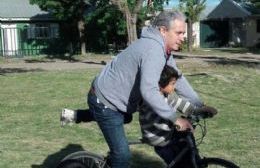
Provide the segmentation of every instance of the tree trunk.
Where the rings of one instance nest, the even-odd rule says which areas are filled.
[[[116,5],[123,14],[125,15],[127,24],[128,41],[128,45],[130,44],[137,39],[137,31],[136,29],[137,15],[140,11],[143,3],[143,0],[136,0],[135,5],[136,5],[133,11],[130,11],[129,7],[128,6],[128,2],[124,0],[111,0],[112,4]]]
[[[85,25],[84,20],[83,18],[79,20],[78,23],[79,38],[81,47],[81,53],[82,55],[86,55],[86,49],[85,34]]]
[[[137,14],[132,14],[128,11],[125,11],[126,18],[127,24],[128,41],[128,45],[130,44],[137,39],[136,23],[137,18]]]
[[[192,51],[193,39],[193,25],[190,19],[188,19],[188,23],[187,28],[188,29],[187,32],[188,44],[187,42],[188,47],[186,48],[188,48],[188,52],[191,52]]]

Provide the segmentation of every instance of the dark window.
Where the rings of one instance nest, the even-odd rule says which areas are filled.
[[[58,26],[57,24],[31,24],[27,30],[27,35],[28,39],[46,39],[57,38],[59,37]]]
[[[256,24],[257,30],[256,28],[257,33],[260,33],[260,19],[257,19],[256,23],[257,25]]]

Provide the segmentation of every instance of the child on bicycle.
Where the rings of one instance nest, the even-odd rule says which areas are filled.
[[[162,118],[152,110],[147,103],[143,102],[140,107],[139,112],[139,120],[141,128],[143,142],[153,146],[157,154],[168,164],[174,159],[176,153],[175,149],[176,147],[174,143],[174,134],[173,130],[176,130],[174,125],[172,121]],[[206,112],[213,116],[218,112],[213,108],[208,106],[204,106],[200,108],[197,108],[191,104],[191,103],[180,97],[174,92],[176,82],[179,77],[178,72],[172,67],[166,65],[161,74],[159,85],[161,94],[165,97],[165,101],[172,107],[174,111],[180,112],[180,117],[182,116],[186,117],[196,113],[197,112]],[[192,128],[192,126],[189,127]]]

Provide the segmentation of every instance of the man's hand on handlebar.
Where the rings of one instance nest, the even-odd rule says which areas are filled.
[[[194,132],[194,128],[193,127],[189,121],[190,120],[188,120],[184,118],[177,118],[177,121],[176,119],[175,124],[177,131],[184,131],[191,130],[189,131]]]
[[[198,117],[201,118],[211,118],[217,114],[217,110],[215,108],[208,106],[205,105],[201,107],[196,109],[193,114],[193,115]],[[193,122],[188,119],[184,118],[177,118],[176,122],[175,123],[177,131],[184,131],[191,130],[189,131],[194,132],[194,129],[191,123]]]

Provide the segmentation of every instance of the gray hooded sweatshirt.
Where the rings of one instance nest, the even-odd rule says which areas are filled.
[[[142,31],[141,38],[137,40],[120,53],[108,64],[106,66],[95,80],[94,85],[97,97],[104,105],[114,110],[130,113],[135,112],[141,99],[145,102],[161,117],[175,122],[176,118],[176,113],[165,101],[163,95],[161,95],[158,83],[162,71],[166,63],[171,66],[177,69],[175,61],[172,56],[168,56],[165,50],[165,46],[163,38],[158,30],[150,26],[151,27],[145,27]],[[203,105],[196,93],[189,84],[183,75],[177,82],[176,89],[177,94],[198,106]]]

